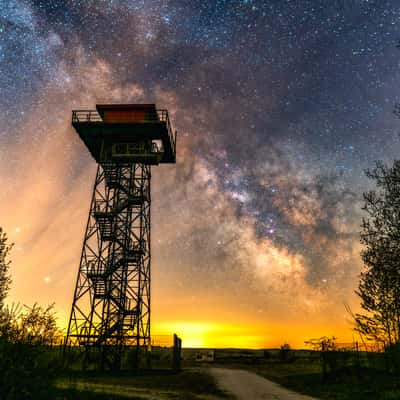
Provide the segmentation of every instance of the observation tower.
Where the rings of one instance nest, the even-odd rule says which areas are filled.
[[[121,365],[121,354],[125,345],[135,349],[137,362],[140,348],[150,346],[150,335],[151,231],[151,166],[176,162],[176,134],[172,130],[167,110],[158,110],[154,104],[96,104],[96,110],[77,110],[72,112],[72,124],[98,165],[83,244],[67,335],[67,344],[81,346],[86,350],[87,358],[93,353],[99,354],[102,368],[119,369]]]

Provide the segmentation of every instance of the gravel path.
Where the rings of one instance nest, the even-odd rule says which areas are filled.
[[[211,368],[210,370],[211,374],[215,377],[220,388],[233,396],[238,400],[317,400],[317,399],[291,391],[254,373],[243,370],[219,368]]]

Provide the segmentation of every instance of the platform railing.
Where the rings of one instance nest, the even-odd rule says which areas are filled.
[[[168,110],[157,110],[158,120],[167,122],[166,123],[167,129],[169,137],[175,154],[176,152],[176,135],[177,134],[176,130],[174,135],[173,132],[168,113]]]
[[[167,127],[168,135],[172,144],[175,153],[176,150],[176,130],[174,134],[173,132],[169,117],[168,110],[160,109],[161,110],[156,110],[156,114],[150,112],[144,114],[144,119],[137,122],[165,122]],[[105,122],[100,115],[97,110],[72,110],[72,123],[82,123]]]
[[[100,115],[97,110],[73,110],[72,113],[72,123],[89,122],[101,122],[103,121]]]

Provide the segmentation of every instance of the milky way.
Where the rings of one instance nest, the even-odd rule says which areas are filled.
[[[268,343],[284,341],[289,324],[306,335],[351,331],[342,303],[358,304],[354,292],[360,267],[358,235],[361,215],[361,193],[369,187],[363,173],[377,158],[389,162],[395,158],[399,149],[398,121],[393,114],[398,85],[400,5],[395,1],[330,0],[320,1],[16,1],[0,0],[0,182],[0,221],[14,242],[12,301],[56,303],[61,320],[68,314],[96,165],[70,126],[71,109],[94,107],[97,102],[154,102],[161,108],[169,108],[178,134],[178,164],[153,170],[153,316],[160,325],[166,321],[224,323],[250,337],[259,331]]]

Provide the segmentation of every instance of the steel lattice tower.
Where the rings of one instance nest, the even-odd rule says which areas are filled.
[[[176,139],[173,135],[166,109],[157,111],[154,105],[129,105],[96,105],[97,111],[73,111],[72,124],[99,165],[96,176],[77,278],[67,336],[67,343],[82,346],[88,355],[91,350],[101,354],[101,366],[118,369],[121,362],[121,353],[124,346],[135,346],[137,355],[141,346],[148,346],[150,342],[150,303],[151,257],[150,245],[151,235],[151,189],[151,165],[175,162]]]

